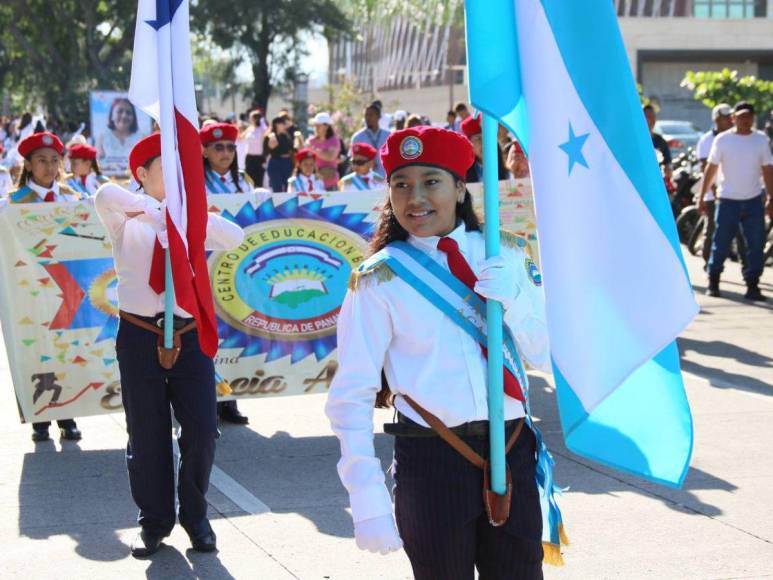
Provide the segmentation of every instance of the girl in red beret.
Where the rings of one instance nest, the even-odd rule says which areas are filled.
[[[542,517],[536,475],[537,438],[525,418],[525,375],[520,358],[504,369],[507,462],[513,483],[511,502],[488,515],[484,499],[484,460],[488,456],[487,353],[470,329],[468,315],[477,320],[486,298],[503,303],[506,327],[520,357],[536,368],[549,369],[548,341],[541,281],[522,239],[503,234],[502,256],[486,260],[484,237],[463,177],[475,160],[470,141],[456,132],[430,127],[417,127],[392,133],[380,151],[388,184],[388,195],[371,244],[373,255],[354,272],[338,320],[338,369],[327,397],[326,412],[342,445],[338,473],[349,494],[357,545],[363,549],[384,554],[404,547],[417,580],[468,580],[477,568],[482,579],[542,579]],[[394,435],[394,507],[374,445],[374,407],[396,406],[396,422],[384,425],[385,432]],[[477,459],[474,465],[447,436],[438,436],[444,425]]]
[[[318,174],[317,165],[317,155],[311,148],[305,148],[298,151],[295,156],[295,161],[296,165],[292,176],[288,181],[288,186],[287,191],[291,193],[299,193],[322,192],[326,191],[325,186]]]
[[[462,132],[471,142],[475,156],[475,161],[468,171],[466,177],[467,183],[478,183],[483,181],[483,159],[481,118],[479,114],[477,117],[469,116],[462,121],[460,127]],[[498,142],[498,180],[503,181],[509,179],[510,175],[505,164],[504,157],[501,145]]]
[[[150,278],[155,246],[168,246],[164,179],[161,156],[160,134],[155,133],[138,142],[129,154],[129,164],[133,177],[141,185],[141,192],[133,193],[113,183],[101,186],[95,197],[94,206],[110,238],[118,282],[117,293],[120,321],[115,343],[129,440],[126,455],[132,496],[139,508],[138,522],[142,528],[131,546],[134,557],[147,557],[157,551],[178,520],[188,534],[194,550],[208,552],[216,550],[216,539],[208,520],[206,497],[218,434],[216,412],[215,372],[213,360],[200,349],[195,322],[191,315],[175,303],[173,327],[178,334],[174,343],[180,347],[178,359],[170,365],[162,366],[157,351],[165,323],[165,289],[151,284]],[[207,223],[205,244],[207,250],[228,250],[240,244],[244,235],[239,225],[210,212]],[[175,463],[172,451],[172,412],[180,425],[179,447],[181,459],[177,473],[178,511],[175,500]]]
[[[247,193],[253,191],[254,187],[251,181],[243,172],[239,170],[236,152],[236,140],[238,136],[238,128],[234,125],[226,123],[212,123],[203,127],[200,131],[200,136],[203,148],[203,153],[205,172],[205,182],[207,194],[236,193]]]
[[[376,149],[371,145],[364,143],[353,143],[351,149],[351,163],[353,171],[342,178],[339,182],[339,191],[361,191],[375,189],[379,189],[385,186],[385,181],[383,177],[374,170],[375,160],[377,153]]]
[[[71,173],[65,177],[65,181],[69,187],[76,191],[83,197],[90,197],[94,195],[99,186],[109,181],[108,177],[102,176],[97,159],[97,149],[86,144],[77,143],[70,146],[67,151],[67,156],[69,161]]]
[[[55,135],[49,132],[33,133],[20,141],[17,147],[17,151],[23,158],[23,168],[17,183],[17,190],[11,193],[8,200],[12,203],[28,203],[77,201],[81,196],[59,180],[62,167],[62,156],[64,152],[64,146],[61,140]]]

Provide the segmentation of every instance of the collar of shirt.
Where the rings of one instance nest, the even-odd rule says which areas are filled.
[[[229,184],[233,184],[233,179],[230,170],[223,175],[222,175],[215,171],[210,169],[214,178],[222,182]]]
[[[45,199],[46,196],[49,191],[53,191],[56,199],[60,196],[60,191],[58,182],[54,180],[52,187],[48,188],[42,187],[30,180],[27,184],[37,195],[41,201]]]
[[[441,236],[419,237],[410,235],[408,239],[408,243],[421,250],[425,253],[431,256],[436,256],[442,253],[437,247]],[[445,237],[450,237],[456,241],[462,254],[467,258],[469,257],[465,224],[462,222],[451,232]]]

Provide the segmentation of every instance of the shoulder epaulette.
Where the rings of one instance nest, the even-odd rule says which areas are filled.
[[[530,253],[530,246],[528,240],[524,236],[501,230],[500,233],[500,242],[507,247],[516,247],[524,250],[527,254]]]
[[[255,185],[251,177],[242,170],[239,170],[239,176],[247,183],[249,187],[253,188],[256,186]]]
[[[349,283],[349,290],[356,291],[367,286],[388,281],[395,277],[395,273],[386,262],[386,258],[377,253],[351,272]]]
[[[110,182],[110,178],[102,174],[96,174],[96,178],[99,183],[106,183]]]
[[[34,203],[36,198],[34,191],[29,187],[25,185],[13,192],[9,196],[9,203]]]

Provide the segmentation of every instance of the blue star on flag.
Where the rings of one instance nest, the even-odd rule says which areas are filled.
[[[581,135],[575,135],[571,122],[569,124],[569,134],[568,141],[558,146],[568,155],[568,172],[570,176],[574,166],[577,163],[587,168],[589,167],[587,162],[582,152],[583,147],[590,134],[588,133]]]
[[[154,28],[154,29],[159,30],[165,25],[170,23],[175,13],[182,3],[183,0],[156,0],[156,19],[147,21],[145,22]]]

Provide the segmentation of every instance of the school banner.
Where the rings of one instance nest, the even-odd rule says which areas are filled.
[[[225,399],[325,392],[336,371],[336,321],[351,270],[367,256],[367,246],[385,194],[381,191],[352,193],[290,194],[237,194],[209,196],[210,209],[241,225],[247,233],[243,243],[232,251],[211,253],[208,258],[220,338],[220,347],[215,361],[218,372],[229,381],[234,393]],[[27,423],[121,411],[120,384],[114,342],[118,325],[115,276],[109,240],[89,200],[78,203],[6,205],[0,209],[0,226],[4,234],[0,249],[0,318],[21,420]],[[502,184],[503,227],[529,237],[536,255],[536,241],[528,180]],[[470,186],[477,199],[480,188]]]

